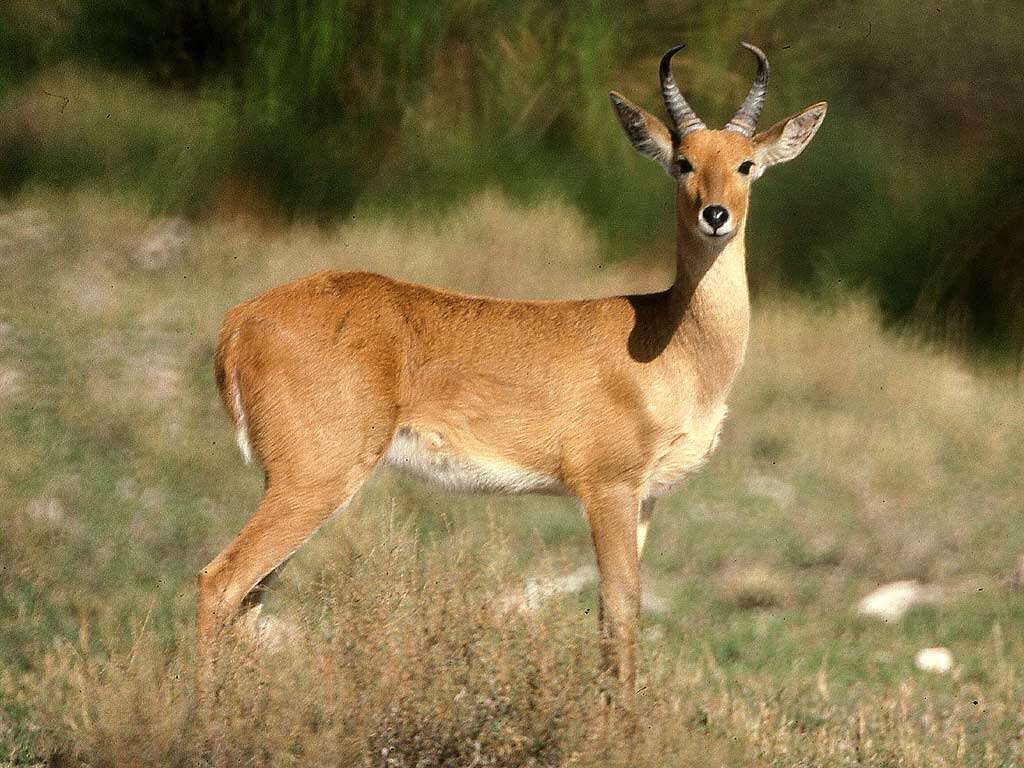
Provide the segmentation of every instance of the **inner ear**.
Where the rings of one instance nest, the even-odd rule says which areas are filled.
[[[674,153],[672,136],[668,128],[659,119],[613,90],[610,94],[610,99],[620,126],[634,148],[641,154],[659,163],[670,175],[674,175],[672,164]]]
[[[767,167],[791,160],[798,156],[813,138],[824,119],[827,109],[827,102],[819,102],[796,114],[777,123],[754,138],[755,157],[759,167],[758,177]]]

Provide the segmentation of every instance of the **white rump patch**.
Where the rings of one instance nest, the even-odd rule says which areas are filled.
[[[252,461],[252,450],[249,438],[248,425],[247,418],[242,404],[237,374],[236,372],[233,376],[234,404],[234,409],[236,416],[236,441],[245,463],[249,465]]]
[[[423,435],[410,427],[400,427],[392,441],[384,458],[384,463],[399,470],[454,490],[515,494],[538,492],[562,492],[563,488],[557,479],[544,473],[530,470],[502,460],[453,453],[438,433],[428,432]]]
[[[639,520],[637,526],[637,546],[638,554],[642,555],[646,540],[649,527],[649,520]]]

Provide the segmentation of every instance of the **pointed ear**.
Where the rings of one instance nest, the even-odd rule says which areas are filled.
[[[610,95],[610,99],[621,127],[634,148],[643,155],[658,162],[672,176],[673,143],[671,134],[666,126],[656,117],[634,104],[614,90]]]
[[[779,122],[753,138],[755,162],[759,177],[767,167],[789,161],[798,156],[809,143],[822,123],[826,114],[827,102],[819,102],[794,115]]]

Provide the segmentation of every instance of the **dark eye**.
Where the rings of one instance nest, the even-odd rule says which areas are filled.
[[[754,164],[753,161],[748,160],[741,163],[737,169],[739,173],[746,175],[750,173],[752,168]]]
[[[680,173],[688,173],[693,171],[693,167],[689,161],[685,158],[680,158],[678,162],[678,166]]]

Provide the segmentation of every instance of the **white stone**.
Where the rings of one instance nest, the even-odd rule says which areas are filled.
[[[125,477],[120,479],[115,483],[114,492],[117,497],[123,500],[137,500],[139,493],[139,484],[133,477]]]
[[[649,590],[642,590],[641,595],[641,608],[645,611],[652,613],[656,613],[663,614],[668,612],[668,601],[663,597]]]
[[[518,610],[524,612],[532,612],[538,610],[544,602],[562,595],[578,594],[590,586],[597,584],[599,577],[597,569],[592,565],[585,565],[569,573],[558,576],[538,576],[527,579],[523,590],[508,594],[501,600],[500,604],[503,611]],[[641,606],[643,610],[653,613],[668,613],[668,600],[650,591],[643,591],[641,597]]]
[[[751,495],[769,499],[775,502],[777,506],[784,509],[790,506],[796,499],[796,491],[792,485],[780,479],[765,475],[755,475],[747,478],[747,490]]]
[[[142,355],[132,363],[140,367],[147,398],[161,402],[178,398],[183,384],[183,376],[172,356],[163,352],[149,351]]]
[[[30,517],[38,521],[58,525],[64,522],[67,515],[65,507],[61,500],[55,497],[39,497],[29,501],[26,511]]]
[[[15,368],[0,367],[0,399],[9,399],[17,396],[22,393],[25,376],[23,372]]]
[[[663,626],[655,624],[647,627],[642,632],[642,636],[645,641],[655,644],[662,642],[666,635],[665,629]]]
[[[535,610],[540,607],[542,602],[562,594],[572,594],[579,593],[588,586],[596,582],[598,578],[597,570],[592,566],[583,566],[564,576],[532,578],[527,581],[521,597],[521,606],[527,610]]]
[[[923,648],[916,654],[914,663],[917,669],[928,672],[943,673],[949,672],[952,668],[954,660],[952,653],[946,648],[942,647]]]
[[[898,621],[908,609],[916,605],[937,602],[941,596],[935,588],[926,587],[912,580],[894,582],[879,587],[861,600],[857,607],[857,612],[862,615],[879,619],[886,622]]]
[[[258,604],[241,617],[238,626],[243,638],[250,642],[255,650],[262,651],[273,654],[284,650],[288,647],[297,643],[301,635],[299,627],[295,624],[285,619],[272,616],[262,616],[262,605]]]
[[[132,261],[139,267],[148,271],[160,270],[170,266],[178,265],[183,262],[191,241],[191,230],[185,219],[173,218],[159,223],[143,241],[132,257]]]

